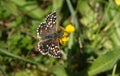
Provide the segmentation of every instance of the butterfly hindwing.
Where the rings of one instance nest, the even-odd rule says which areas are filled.
[[[38,49],[42,55],[44,55],[48,54],[48,48],[47,41],[39,41],[38,44]]]
[[[52,57],[56,58],[60,58],[61,56],[60,48],[59,47],[59,43],[57,39],[55,41],[54,39],[51,39],[41,42],[38,43],[38,48],[42,55],[46,55],[47,54]]]

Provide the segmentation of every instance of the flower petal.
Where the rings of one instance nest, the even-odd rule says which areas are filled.
[[[118,5],[120,5],[120,0],[115,0],[115,3]]]
[[[75,27],[71,24],[70,24],[66,26],[65,31],[69,33],[74,32],[75,31]]]

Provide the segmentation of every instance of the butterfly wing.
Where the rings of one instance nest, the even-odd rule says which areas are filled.
[[[62,54],[61,56],[61,51],[59,46],[59,42],[58,39],[53,39],[49,41],[51,43],[48,49],[49,51],[48,50],[48,55],[55,58],[61,58]]]
[[[48,39],[50,40],[46,40],[38,43],[38,48],[42,55],[46,55],[47,54],[52,57],[56,58],[60,58],[61,56],[61,52],[59,47],[59,43],[58,39]]]
[[[49,14],[46,19],[46,22],[48,26],[51,26],[49,27],[55,30],[56,30],[56,12],[52,12],[54,13]]]
[[[37,29],[37,35],[41,36],[39,37],[43,36],[48,35],[55,32],[56,30],[56,12],[49,14],[46,19],[46,22],[41,23]]]
[[[48,44],[47,40],[42,41],[42,40],[38,42],[38,49],[42,55],[46,55],[48,52],[48,47],[47,42]]]

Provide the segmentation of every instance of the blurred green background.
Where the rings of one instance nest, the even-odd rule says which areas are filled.
[[[120,56],[120,8],[119,4],[114,2],[120,1],[118,0],[64,0],[0,0],[0,76],[120,76],[120,60],[119,62]],[[66,45],[61,45],[62,50],[65,50],[61,59],[57,59],[46,56],[41,55],[41,54],[37,49],[37,45],[38,41],[36,37],[36,30],[40,22],[43,22],[48,14],[55,11],[57,12],[57,25],[63,26],[64,27],[71,23],[75,26],[75,32],[70,34],[70,39]]]

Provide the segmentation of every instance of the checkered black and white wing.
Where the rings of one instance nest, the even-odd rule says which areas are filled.
[[[49,14],[46,19],[46,22],[41,23],[37,29],[37,36],[38,34],[41,38],[41,36],[45,36],[46,34],[50,34],[56,31],[56,12]]]
[[[50,45],[48,49],[49,49],[48,54],[50,56],[56,58],[61,58],[62,55],[61,52],[59,45],[59,43],[58,39],[53,40],[55,39],[51,40],[50,41],[51,45]]]
[[[38,43],[38,48],[42,55],[47,55],[47,54],[52,57],[57,58],[61,58],[61,51],[59,47],[59,44],[58,39],[51,39],[41,42]]]
[[[51,26],[49,27],[55,30],[56,30],[56,12],[52,12],[54,13],[49,14],[46,19],[46,24],[49,26]]]
[[[43,36],[51,30],[48,28],[46,23],[41,23],[37,29],[37,35],[41,36],[39,37]]]

